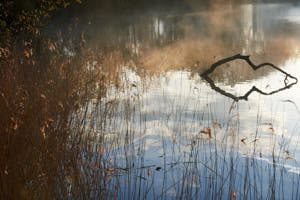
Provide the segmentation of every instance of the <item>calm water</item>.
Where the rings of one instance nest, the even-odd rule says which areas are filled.
[[[67,188],[66,198],[99,197],[100,193],[108,199],[289,199],[299,199],[300,167],[300,140],[299,129],[300,107],[299,83],[271,95],[265,95],[253,92],[247,100],[236,101],[215,91],[200,75],[218,60],[238,54],[249,55],[254,64],[269,62],[295,77],[300,79],[300,4],[273,4],[215,5],[203,8],[192,4],[191,9],[182,11],[151,11],[121,15],[110,15],[97,8],[86,11],[75,17],[57,16],[44,33],[58,39],[63,47],[61,53],[71,60],[80,57],[77,50],[79,43],[90,53],[84,60],[87,74],[97,76],[92,86],[86,86],[87,97],[77,110],[68,113],[71,120],[71,141],[77,141],[76,130],[80,127],[83,134],[78,143],[79,161],[74,162],[80,166],[73,170],[76,175],[65,175],[62,179]],[[244,60],[235,60],[219,67],[210,75],[216,86],[235,96],[243,96],[254,86],[265,92],[272,92],[285,87],[285,74],[266,66],[254,72]],[[85,189],[78,189],[80,184],[90,186]],[[77,185],[78,177],[83,177]],[[289,84],[296,80],[288,79]],[[61,190],[58,185],[57,194]]]
[[[118,53],[126,55],[126,64],[120,68],[120,84],[125,87],[120,91],[114,86],[108,89],[105,101],[115,100],[116,114],[109,118],[103,135],[107,143],[118,140],[118,145],[114,146],[112,156],[108,156],[117,172],[117,178],[113,176],[110,184],[115,185],[128,181],[129,184],[120,185],[118,198],[194,198],[215,196],[224,199],[230,198],[230,191],[236,191],[239,198],[246,197],[256,199],[273,198],[269,188],[272,181],[278,179],[274,191],[276,198],[298,198],[296,192],[299,185],[290,177],[296,177],[300,170],[298,163],[300,158],[299,150],[299,121],[300,113],[297,107],[300,102],[298,85],[270,96],[261,95],[256,93],[251,94],[248,101],[235,102],[231,99],[212,90],[206,81],[200,78],[200,74],[212,64],[220,59],[237,54],[250,55],[255,63],[271,62],[296,77],[300,76],[299,63],[300,6],[281,4],[248,4],[239,6],[217,6],[207,10],[190,12],[182,14],[171,14],[153,13],[129,17],[128,24],[121,28],[117,25],[107,25],[115,35],[107,35],[107,46]],[[253,71],[244,61],[234,61],[217,70],[211,75],[217,86],[237,96],[244,95],[253,85],[264,91],[269,92],[284,87],[284,75],[280,72],[269,68]],[[93,26],[87,36],[93,41],[102,39]],[[122,44],[121,49],[115,49],[109,42]],[[98,125],[97,120],[94,125],[96,130],[102,130],[104,124]],[[211,137],[206,133],[211,128]],[[249,185],[244,188],[245,183]]]

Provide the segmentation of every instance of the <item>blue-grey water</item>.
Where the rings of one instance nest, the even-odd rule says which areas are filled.
[[[116,142],[107,150],[107,156],[111,165],[116,171],[109,183],[112,191],[118,185],[117,197],[121,199],[172,199],[185,198],[189,199],[210,198],[230,199],[234,193],[238,199],[297,199],[299,183],[296,178],[300,172],[299,122],[300,114],[298,107],[300,104],[299,85],[295,85],[272,95],[252,93],[247,100],[235,101],[213,90],[200,75],[214,63],[221,59],[237,54],[248,55],[255,64],[269,62],[295,77],[300,78],[300,56],[299,52],[300,38],[300,6],[286,3],[276,4],[258,3],[237,5],[214,5],[209,8],[175,13],[146,13],[113,20],[104,24],[104,31],[99,21],[91,19],[91,23],[84,34],[87,39],[86,45],[92,49],[104,47],[111,55],[109,67],[118,67],[120,79],[117,85],[112,84],[107,91],[106,96],[100,106],[105,106],[107,102],[114,101],[115,113],[106,120],[105,129],[95,116],[94,126],[95,134],[103,135],[107,144]],[[235,60],[220,67],[210,75],[219,88],[236,96],[245,95],[253,85],[266,92],[275,91],[285,86],[285,75],[267,66],[254,72],[244,60]],[[99,109],[99,105],[91,102],[90,110]]]
[[[148,9],[121,13],[101,7],[72,8],[64,12],[57,12],[47,27],[42,31],[42,35],[53,39],[57,42],[49,46],[51,51],[60,45],[63,47],[56,58],[63,54],[61,62],[72,63],[84,66],[84,74],[77,83],[81,90],[71,93],[77,95],[86,94],[85,98],[80,99],[73,112],[68,113],[70,128],[69,144],[64,147],[77,151],[76,158],[65,158],[72,167],[60,166],[58,171],[63,177],[56,181],[58,199],[63,197],[71,199],[201,199],[299,199],[300,167],[300,122],[300,107],[299,85],[296,80],[300,78],[300,5],[296,3],[263,3],[259,1],[255,3],[215,3],[205,4],[190,0],[186,4],[165,9]],[[254,64],[271,63],[278,68],[266,66],[254,71],[245,60],[238,59],[223,64],[208,76],[219,89],[215,89],[200,76],[219,60],[230,57],[237,54],[248,55]],[[245,95],[254,86],[263,92],[253,92],[245,99],[237,101],[231,98]],[[62,66],[59,73],[63,80],[72,79]],[[67,106],[58,101],[58,106],[48,108],[62,110]],[[45,126],[39,129],[46,141]],[[49,97],[42,93],[37,97],[45,100]],[[67,186],[67,193],[63,193],[62,185]],[[47,119],[50,125],[56,122],[52,119]],[[35,182],[28,181],[28,187]],[[59,115],[58,120],[63,119],[63,115]],[[66,91],[71,86],[66,84]]]

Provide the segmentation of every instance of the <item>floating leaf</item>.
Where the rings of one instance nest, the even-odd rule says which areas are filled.
[[[242,138],[241,141],[243,144],[247,144],[245,142],[247,138]]]
[[[149,167],[147,170],[148,179],[149,178],[151,177],[151,172]]]
[[[157,168],[154,170],[159,171],[161,170],[161,167],[155,167]]]
[[[260,138],[255,138],[253,141],[254,143],[258,141],[259,139]]]
[[[104,151],[102,148],[99,148],[98,153],[99,151],[99,154],[103,155]]]
[[[236,200],[236,192],[234,190],[232,193],[232,199],[235,200]]]
[[[193,177],[193,182],[197,185],[198,185],[197,181],[195,177]]]
[[[219,123],[215,122],[213,122],[213,127],[221,129],[221,127]]]
[[[98,167],[97,163],[94,164],[94,169],[97,169]]]
[[[230,130],[230,135],[234,135],[236,127],[237,126],[234,125],[230,126],[229,132]]]
[[[272,123],[263,123],[260,125],[265,125],[272,126]]]
[[[110,166],[107,167],[107,171],[109,174],[113,174],[115,170],[114,170],[113,166],[108,167]]]
[[[200,131],[200,133],[207,134],[210,139],[212,138],[211,133],[211,128],[207,127],[205,129]]]
[[[291,159],[295,159],[293,157],[289,156],[286,157],[287,160]]]
[[[287,149],[286,151],[283,151],[288,155],[290,155],[290,153]]]

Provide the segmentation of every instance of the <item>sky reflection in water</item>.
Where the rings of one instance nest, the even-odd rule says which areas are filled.
[[[147,49],[142,52],[136,48],[140,46],[138,40],[134,50],[141,53],[138,59],[147,72],[152,71],[155,75],[148,78],[140,77],[136,72],[125,68],[123,74],[128,82],[138,87],[132,87],[124,94],[126,99],[131,91],[139,96],[138,101],[141,116],[145,116],[144,124],[137,122],[132,126],[138,134],[142,128],[144,135],[147,150],[155,146],[159,153],[162,147],[160,142],[161,138],[156,136],[163,136],[171,141],[173,135],[179,134],[183,137],[200,136],[199,131],[215,122],[220,123],[221,129],[214,129],[216,140],[220,144],[228,135],[228,129],[230,125],[235,126],[236,135],[226,144],[235,144],[241,154],[251,154],[254,150],[254,143],[256,152],[260,152],[267,157],[271,155],[273,148],[277,149],[276,155],[284,156],[282,149],[290,151],[295,159],[299,160],[298,135],[298,120],[300,116],[296,107],[300,101],[297,93],[299,85],[271,96],[265,96],[257,94],[252,94],[248,101],[233,104],[232,100],[217,93],[210,88],[205,81],[201,80],[199,73],[208,67],[208,63],[236,52],[252,55],[255,63],[264,62],[270,62],[276,64],[282,69],[298,78],[300,74],[298,69],[299,61],[297,57],[299,40],[297,33],[300,26],[296,20],[295,11],[300,8],[282,4],[260,4],[256,5],[245,5],[228,11],[222,7],[212,10],[177,16],[166,16],[153,21],[153,26],[157,28],[156,34],[166,38],[169,19],[175,17],[181,20],[177,25],[185,31],[183,37],[159,48],[153,48]],[[254,85],[269,91],[280,89],[283,85],[284,76],[278,72],[267,69],[255,72],[240,63],[234,63],[230,66],[226,66],[214,76],[217,85],[236,94],[243,94]],[[290,27],[293,31],[287,32],[277,27]],[[278,12],[282,13],[274,18],[272,14]],[[150,156],[146,159],[153,161],[154,157]],[[160,155],[153,152],[149,152],[149,155]],[[243,137],[246,144],[240,142]],[[194,23],[185,25],[186,21]],[[226,20],[222,16],[229,16]],[[146,130],[139,126],[146,126]],[[145,84],[147,89],[142,89]],[[252,142],[257,138],[257,142]],[[183,147],[188,143],[183,143]]]
[[[133,147],[134,151],[118,154],[116,164],[120,167],[127,168],[133,165],[145,166],[162,167],[164,172],[169,176],[192,158],[193,147],[193,141],[200,142],[198,151],[203,152],[194,160],[207,161],[210,154],[218,149],[234,149],[234,154],[239,155],[243,158],[254,157],[272,165],[272,156],[281,161],[278,165],[286,167],[288,171],[300,173],[300,169],[297,163],[300,159],[299,112],[300,98],[297,94],[300,86],[296,85],[288,89],[267,97],[256,93],[251,94],[248,101],[241,101],[237,102],[214,91],[209,86],[200,76],[210,65],[220,59],[240,53],[244,55],[251,55],[255,64],[270,62],[296,77],[300,77],[299,37],[300,29],[300,7],[287,4],[249,4],[238,6],[218,6],[209,10],[197,11],[190,13],[146,16],[147,21],[140,20],[128,25],[124,30],[124,36],[117,27],[111,26],[112,30],[116,29],[116,35],[104,35],[111,39],[118,38],[123,48],[114,51],[121,51],[123,58],[120,85],[124,85],[124,90],[120,91],[118,86],[111,86],[107,92],[106,101],[117,100],[116,114],[107,123],[105,138],[109,141],[116,137],[122,138],[125,142],[124,146],[116,146],[115,151]],[[254,71],[240,62],[233,62],[211,75],[217,86],[236,95],[242,95],[254,85],[268,91],[279,89],[284,85],[284,76],[279,72],[268,68]],[[106,43],[98,38],[103,36],[103,32],[97,36],[91,29],[86,36],[92,39],[87,41],[87,45],[93,49]],[[155,188],[159,190],[160,186],[159,182],[163,182],[163,172],[157,170]],[[201,131],[211,128],[211,138]],[[142,32],[146,26],[154,32],[151,33]],[[236,166],[237,171],[244,168]],[[177,192],[170,190],[169,195]],[[133,137],[127,143],[128,137]],[[226,157],[230,161],[229,156],[225,153]],[[168,186],[174,184],[169,181]]]

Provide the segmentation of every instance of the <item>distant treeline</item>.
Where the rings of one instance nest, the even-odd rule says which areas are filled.
[[[170,7],[177,6],[185,6],[189,7],[198,6],[196,7],[203,6],[209,6],[216,3],[222,3],[227,4],[231,3],[254,2],[263,2],[270,3],[274,2],[281,3],[279,2],[285,3],[290,2],[298,4],[299,0],[0,0],[0,1],[5,3],[9,2],[13,2],[15,7],[17,11],[20,10],[29,10],[40,9],[41,5],[48,2],[55,3],[59,5],[69,4],[76,3],[82,3],[88,6],[97,6],[95,7],[103,6],[103,8],[116,10],[121,9],[121,10],[128,9],[141,8],[162,7],[166,6]]]
[[[269,3],[279,2],[285,3],[289,2],[297,4],[299,0],[0,0],[0,30],[2,34],[7,35],[11,32],[21,30],[24,25],[33,29],[37,27],[55,12],[64,12],[67,7],[69,12],[75,14],[84,10],[88,12],[90,10],[96,9],[101,12],[105,13],[109,13],[113,15],[117,13],[119,14],[125,12],[129,13],[143,11],[151,9],[160,10],[165,10],[169,12],[175,9],[180,9],[180,11],[188,11],[194,8],[209,8],[215,4],[219,4],[264,2]]]

